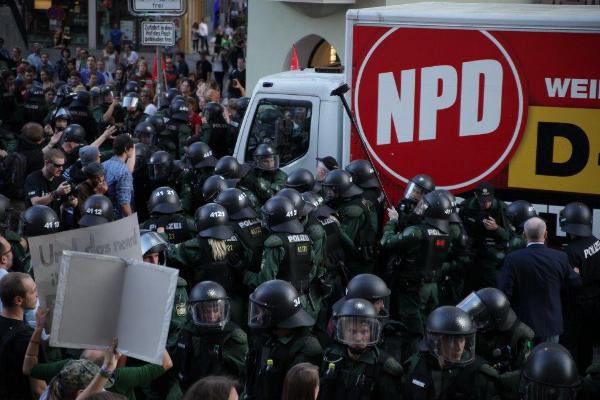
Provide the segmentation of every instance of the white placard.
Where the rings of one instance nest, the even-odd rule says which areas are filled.
[[[175,24],[171,22],[157,22],[143,21],[141,24],[141,31],[142,45],[147,46],[173,46],[175,43]]]

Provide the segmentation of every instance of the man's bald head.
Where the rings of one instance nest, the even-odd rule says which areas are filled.
[[[524,233],[526,238],[529,243],[534,242],[544,242],[546,235],[546,224],[541,218],[537,217],[532,217],[525,222],[524,227]]]

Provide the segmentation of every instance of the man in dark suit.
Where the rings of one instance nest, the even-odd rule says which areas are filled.
[[[534,343],[547,341],[558,343],[558,338],[563,332],[563,323],[560,292],[564,284],[575,287],[581,285],[581,280],[577,271],[570,267],[567,255],[563,252],[548,248],[544,243],[547,236],[546,223],[536,216],[526,221],[524,228],[524,234],[527,241],[527,247],[508,254],[505,259],[498,280],[498,288],[506,294],[515,312],[520,319],[534,330],[535,334]]]

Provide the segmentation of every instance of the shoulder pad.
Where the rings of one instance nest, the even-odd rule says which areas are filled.
[[[323,239],[326,235],[326,233],[324,229],[321,225],[312,224],[306,228],[306,232],[310,237],[313,241],[315,241]]]
[[[264,246],[267,247],[279,247],[283,245],[283,241],[276,235],[270,235],[265,241]]]
[[[521,321],[517,326],[514,334],[518,334],[520,340],[533,340],[535,334],[532,328],[527,325]]]
[[[361,216],[363,212],[363,210],[360,206],[356,205],[350,205],[339,209],[339,213],[342,217],[343,218],[344,216],[349,217],[357,218]]]
[[[413,226],[409,226],[403,230],[402,235],[404,237],[408,237],[417,238],[417,239],[421,237],[421,232],[417,227]]]
[[[403,375],[404,371],[401,365],[397,360],[390,356],[388,356],[387,361],[386,359],[384,363],[382,366],[383,371],[393,376],[395,376],[399,377]]]
[[[301,352],[307,355],[311,356],[316,355],[320,356],[323,351],[321,346],[318,340],[312,335],[307,335],[302,338],[301,343],[302,343]]]
[[[7,229],[8,230],[5,230],[3,234],[2,234],[7,241],[12,242],[20,242],[21,240],[21,236],[20,236],[16,233],[12,231]]]
[[[592,363],[586,370],[586,375],[595,375],[600,374],[600,363],[596,362],[594,363]]]
[[[239,328],[235,328],[232,332],[230,339],[239,344],[247,344],[248,341],[246,332]]]
[[[179,288],[183,287],[187,287],[188,286],[186,280],[181,277],[178,277],[177,286]]]
[[[192,248],[199,248],[200,246],[197,238],[193,238],[181,243],[175,245],[175,247]]]
[[[499,375],[498,371],[486,363],[485,363],[480,366],[478,372],[483,374],[490,378],[494,379],[498,379],[500,375]]]

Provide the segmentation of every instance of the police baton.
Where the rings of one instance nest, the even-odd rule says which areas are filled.
[[[350,108],[344,95],[351,89],[347,83],[344,83],[337,88],[331,91],[330,95],[339,97],[349,118],[353,126],[358,134],[359,139],[364,150],[368,160],[372,166],[381,189],[385,199],[386,207],[394,208],[390,200],[382,183],[380,175],[373,161],[365,141],[363,133],[359,128],[354,114]]]

